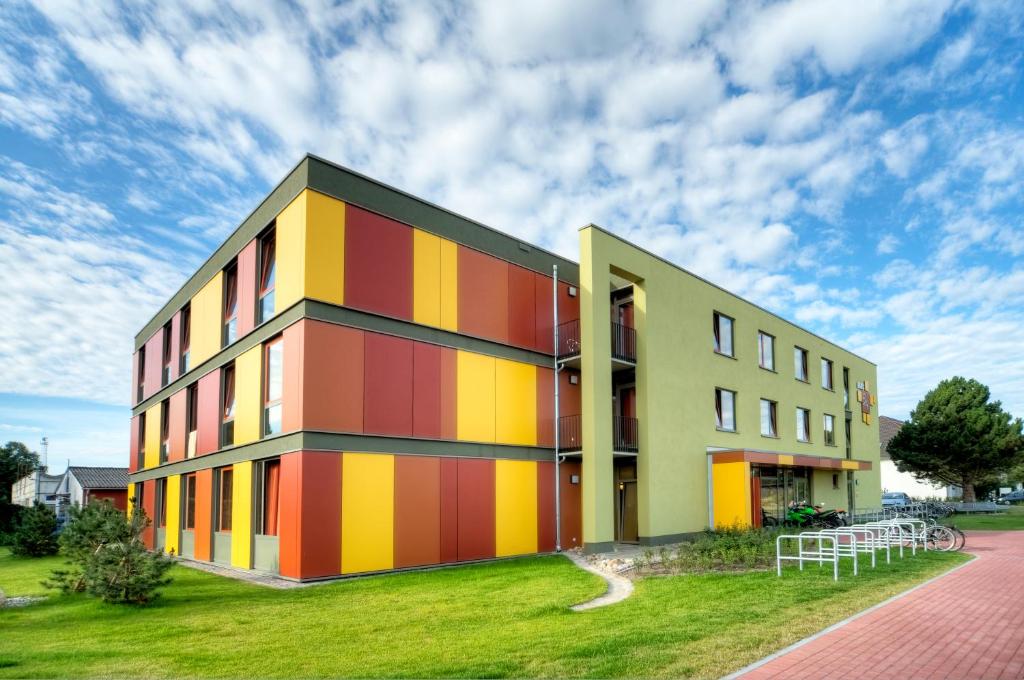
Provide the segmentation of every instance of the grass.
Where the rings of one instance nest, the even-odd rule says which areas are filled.
[[[85,596],[55,596],[26,608],[0,610],[0,677],[436,677],[609,676],[718,677],[967,560],[967,555],[932,553],[869,569],[854,579],[848,567],[835,584],[829,570],[788,568],[780,580],[773,572],[719,573],[646,578],[637,582],[634,595],[623,603],[582,613],[569,612],[568,606],[603,593],[604,583],[557,555],[345,581],[288,591],[271,590],[175,565],[173,583],[159,600],[145,608],[107,605]],[[38,583],[59,560],[15,558],[0,548],[0,585],[10,596],[41,593]]]
[[[965,514],[957,514],[945,519],[944,523],[954,525],[963,530],[1024,530],[1024,505],[1006,506],[1006,511],[994,514],[981,513]]]

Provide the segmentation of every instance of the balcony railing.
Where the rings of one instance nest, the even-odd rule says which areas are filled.
[[[634,417],[613,416],[612,447],[614,452],[638,452],[638,419]],[[573,452],[582,450],[582,424],[580,415],[562,416],[559,420],[559,452]]]
[[[636,363],[636,330],[629,326],[613,322],[610,326],[611,334],[611,354],[613,359],[632,363]],[[581,352],[581,342],[580,321],[576,319],[558,325],[558,338],[557,357],[562,359],[579,356]]]

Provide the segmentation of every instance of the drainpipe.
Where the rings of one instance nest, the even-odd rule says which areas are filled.
[[[554,496],[555,500],[556,542],[556,552],[561,552],[560,501],[559,420],[559,372],[560,368],[558,358],[559,345],[558,322],[558,268],[556,263],[553,267],[553,316],[554,384],[554,446],[555,482]]]

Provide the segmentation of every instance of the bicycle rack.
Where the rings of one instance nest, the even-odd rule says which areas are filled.
[[[804,562],[816,562],[820,566],[828,561],[833,564],[833,580],[838,582],[839,548],[838,537],[820,532],[806,532],[799,534],[781,535],[776,538],[777,576],[782,576],[782,561],[796,561],[803,572]],[[782,547],[783,540],[796,540],[798,547],[798,555],[789,555],[783,554]],[[821,541],[831,541],[831,549],[826,549]],[[805,545],[805,541],[816,541],[813,547]]]
[[[856,552],[869,554],[872,568],[876,568],[876,551],[882,547],[874,531],[869,528],[854,526],[842,527],[835,529],[823,529],[822,533],[834,532],[841,536],[852,534],[854,539],[852,543],[853,549]],[[856,574],[857,561],[855,555],[855,576]]]
[[[875,558],[874,555],[875,551],[885,549],[886,564],[891,563],[891,546],[892,542],[890,539],[891,528],[886,526],[867,524],[855,524],[848,528],[855,530],[866,532],[871,536],[872,542],[872,555],[873,567]]]
[[[822,529],[816,533],[820,535],[830,535],[836,537],[836,542],[835,551],[839,557],[851,557],[853,562],[853,575],[858,576],[858,540],[855,530],[844,527],[842,528],[834,528]],[[849,542],[844,542],[841,538],[848,538]]]

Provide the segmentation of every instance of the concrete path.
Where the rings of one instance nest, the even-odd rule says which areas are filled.
[[[1024,678],[1024,531],[990,532],[968,532],[967,550],[978,558],[956,570],[873,609],[867,611],[743,670],[736,675],[747,680],[775,678],[855,678],[972,679],[995,680]]]
[[[572,606],[573,611],[584,611],[621,602],[630,596],[633,591],[633,583],[627,578],[611,571],[599,568],[582,555],[574,551],[567,551],[562,553],[581,568],[604,579],[608,585],[606,593],[592,600]]]

